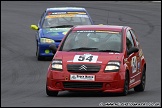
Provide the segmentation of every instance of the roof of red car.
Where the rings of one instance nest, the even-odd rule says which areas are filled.
[[[121,31],[124,26],[112,25],[79,25],[73,28],[75,29],[72,30],[104,30],[117,31]]]

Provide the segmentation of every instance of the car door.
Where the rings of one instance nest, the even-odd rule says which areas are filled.
[[[133,53],[129,55],[128,54],[127,60],[129,61],[128,66],[129,68],[130,82],[129,81],[130,86],[131,86],[137,83],[139,79],[140,74],[139,76],[138,65],[137,67],[139,60],[139,55],[138,57],[139,53],[140,52],[135,52],[137,53]],[[127,50],[128,50],[133,47],[137,47],[136,46],[135,42],[130,31],[130,29],[128,29],[126,33],[126,42]]]
[[[142,67],[141,69],[142,63],[141,56],[142,50],[136,36],[134,30],[132,29],[130,29],[131,34],[133,38],[135,44],[135,48],[136,46],[139,50],[137,53],[137,74],[138,72],[137,80],[139,81],[141,79],[139,74],[143,73],[142,72]]]

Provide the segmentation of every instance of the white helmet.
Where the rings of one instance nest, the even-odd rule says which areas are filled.
[[[47,19],[47,21],[50,26],[54,26],[57,25],[57,19],[55,18],[51,18]]]

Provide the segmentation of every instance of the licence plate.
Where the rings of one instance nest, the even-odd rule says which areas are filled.
[[[78,80],[91,81],[95,81],[95,75],[72,75],[71,73],[70,78],[70,80]]]

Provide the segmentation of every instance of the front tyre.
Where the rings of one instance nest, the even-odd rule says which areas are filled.
[[[127,71],[125,75],[125,76],[124,89],[122,93],[121,94],[122,96],[126,96],[128,93],[129,81],[129,76]]]
[[[39,53],[39,48],[37,44],[36,54],[37,60],[40,61],[44,59],[44,57],[40,56]]]
[[[146,69],[144,67],[143,70],[141,79],[141,83],[135,87],[134,86],[134,91],[139,92],[140,92],[144,91],[145,87],[146,79]]]
[[[46,94],[49,96],[53,96],[53,97],[58,95],[58,91],[49,91],[47,87],[47,84],[46,86]]]

